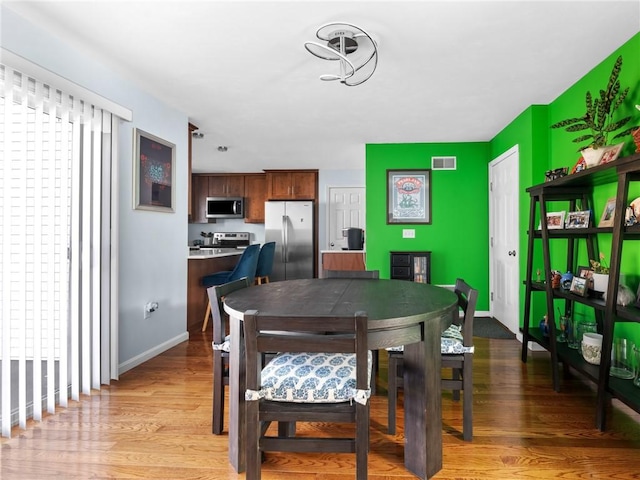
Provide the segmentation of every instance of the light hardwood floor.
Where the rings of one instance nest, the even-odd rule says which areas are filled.
[[[24,479],[244,479],[232,470],[227,461],[227,435],[211,435],[211,338],[209,333],[192,332],[190,340],[122,375],[120,380],[39,423],[31,423],[26,431],[14,431],[14,438],[1,440],[0,476],[3,480]],[[640,479],[640,416],[614,401],[608,420],[610,429],[604,433],[595,429],[595,396],[592,388],[576,375],[563,379],[563,392],[557,393],[552,390],[547,353],[531,354],[527,365],[520,362],[520,344],[513,340],[490,340],[477,338],[474,368],[474,438],[472,444],[461,440],[461,405],[451,401],[450,392],[443,393],[443,418],[444,466],[434,479]],[[371,403],[372,414],[369,477],[376,480],[414,478],[403,467],[403,420],[399,418],[397,436],[386,434],[386,355],[382,354],[379,388]],[[269,454],[263,468],[263,479],[337,480],[354,478],[354,464],[352,455],[288,454]]]

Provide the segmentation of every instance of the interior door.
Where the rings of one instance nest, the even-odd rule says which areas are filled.
[[[329,250],[340,250],[348,245],[345,229],[352,227],[365,229],[365,187],[329,187],[329,212],[328,219],[329,223],[327,244]],[[365,244],[366,242],[366,231],[365,233]]]
[[[519,307],[520,277],[519,272],[520,254],[518,250],[519,240],[518,228],[519,224],[518,198],[519,158],[518,147],[515,146],[492,161],[489,165],[490,195],[489,199],[490,209],[490,304],[492,316],[501,322],[521,339],[519,332]]]

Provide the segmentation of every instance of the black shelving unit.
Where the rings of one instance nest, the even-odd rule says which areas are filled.
[[[523,329],[522,361],[527,362],[528,341],[533,341],[549,351],[551,358],[553,388],[560,391],[559,363],[566,369],[572,368],[597,385],[596,416],[596,426],[601,430],[606,429],[606,411],[610,396],[617,398],[636,411],[640,412],[640,390],[629,380],[622,380],[609,376],[610,360],[615,322],[640,322],[640,310],[634,306],[623,307],[616,305],[623,245],[626,241],[640,240],[640,225],[625,227],[624,222],[630,183],[640,181],[640,154],[636,153],[610,163],[590,168],[581,172],[528,188],[530,196],[530,217],[528,233],[528,248],[525,284],[525,300]],[[578,265],[588,265],[588,259],[598,259],[598,239],[603,234],[611,234],[611,253],[608,292],[612,292],[605,300],[579,296],[561,288],[554,289],[550,282],[534,280],[533,260],[536,249],[541,247],[544,266],[544,279],[551,279],[550,242],[566,242],[566,260],[565,271],[575,272]],[[601,362],[599,366],[589,364],[583,359],[578,350],[571,349],[564,343],[556,342],[556,329],[554,300],[563,300],[565,313],[572,311],[575,303],[593,308],[599,331],[603,336]],[[536,226],[536,213],[540,219],[546,219],[548,202],[564,202],[568,211],[592,210],[593,224],[597,223],[592,201],[593,189],[599,185],[617,183],[614,227],[594,228],[548,229],[545,221]],[[531,306],[532,298],[535,293],[545,294],[549,329],[549,337],[544,336],[536,324],[531,325]],[[588,258],[576,259],[576,241],[586,241]]]
[[[390,254],[390,278],[412,281],[422,283],[431,283],[430,268],[430,251],[392,251]]]

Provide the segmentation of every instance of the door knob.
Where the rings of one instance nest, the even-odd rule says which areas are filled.
[[[514,250],[510,251],[508,253],[509,256],[514,256],[515,258],[516,254],[516,251]]]

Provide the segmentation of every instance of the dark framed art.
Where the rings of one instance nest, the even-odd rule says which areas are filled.
[[[134,186],[134,209],[148,210],[173,213],[175,206],[175,145],[151,134],[135,128],[134,133],[134,170],[133,174]]]
[[[431,169],[410,169],[408,170],[387,170],[387,224],[431,224]]]

